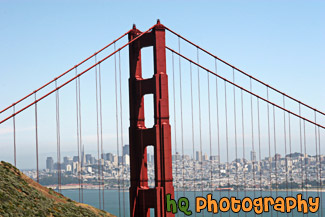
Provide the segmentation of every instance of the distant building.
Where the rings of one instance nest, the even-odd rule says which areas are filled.
[[[209,160],[209,156],[205,153],[203,156],[203,161],[208,161]]]
[[[281,155],[279,154],[275,154],[274,159],[276,160],[274,161],[279,161],[281,157]]]
[[[79,161],[79,157],[77,156],[73,156],[73,162],[78,162]]]
[[[200,151],[196,151],[196,161],[202,161],[202,153]]]
[[[47,170],[52,171],[54,168],[54,162],[52,157],[47,157],[46,164],[46,169],[49,169]]]
[[[127,155],[123,155],[123,161],[124,165],[129,165],[130,163],[130,159],[129,155],[125,154]]]
[[[213,155],[209,157],[211,158],[210,159],[211,161],[220,162],[220,158],[219,155]]]
[[[113,160],[114,155],[111,153],[107,153],[106,156],[106,160],[110,161],[111,163]]]
[[[250,154],[251,160],[253,162],[257,161],[256,160],[256,152],[252,150]]]
[[[86,159],[86,163],[89,164],[90,164],[91,159],[92,155],[91,154],[87,154],[85,155]]]
[[[126,155],[130,155],[129,150],[129,145],[127,144],[123,146],[123,150],[122,154],[124,154],[122,156]]]

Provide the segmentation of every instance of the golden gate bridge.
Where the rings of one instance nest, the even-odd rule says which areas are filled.
[[[62,98],[64,88],[70,86],[69,102],[74,104],[74,110],[70,115],[75,116],[75,140],[79,166],[77,170],[79,197],[79,201],[84,202],[84,168],[80,158],[84,141],[85,129],[84,120],[88,113],[83,110],[84,106],[83,101],[81,79],[88,73],[94,72],[95,78],[95,106],[97,158],[97,179],[99,208],[103,209],[110,203],[105,196],[105,183],[110,182],[105,177],[104,149],[105,113],[103,106],[105,100],[109,100],[108,104],[116,110],[110,116],[115,117],[115,131],[111,132],[116,140],[116,152],[119,157],[127,133],[130,146],[130,176],[125,176],[123,168],[127,166],[121,161],[122,170],[118,169],[118,216],[150,216],[150,209],[154,209],[154,215],[158,217],[176,215],[167,211],[165,201],[167,194],[171,194],[174,199],[184,196],[186,191],[193,191],[194,197],[209,192],[220,192],[224,189],[233,189],[237,195],[242,191],[246,194],[249,190],[259,197],[265,189],[277,196],[280,190],[279,186],[283,184],[287,196],[298,190],[305,193],[306,199],[312,189],[321,199],[319,216],[323,216],[322,189],[324,178],[322,167],[325,163],[321,144],[324,139],[324,119],[325,113],[275,88],[225,61],[162,24],[158,19],[158,23],[142,33],[135,26],[112,42],[89,57],[14,103],[1,110],[0,125],[12,129],[12,162],[17,167],[17,143],[18,131],[17,118],[26,114],[27,109],[33,111],[35,143],[36,180],[39,181],[39,147],[43,145],[39,140],[40,132],[42,128],[39,123],[39,106],[43,103],[49,103],[44,100],[54,94],[57,167],[57,190],[61,192],[62,172],[62,158],[61,153],[63,141],[62,130],[65,122],[62,116],[64,112]],[[150,47],[153,77],[143,78],[143,61],[142,50]],[[129,98],[128,107],[129,115],[125,114],[125,103],[122,98],[124,90],[122,83],[124,78],[122,67],[129,70],[128,80]],[[107,72],[114,93],[110,99],[103,98],[103,89],[106,85],[101,77]],[[147,126],[146,119],[150,119],[145,112],[145,98],[150,95],[152,108],[153,126]],[[147,151],[149,147],[153,148],[154,158],[154,177],[148,177],[148,155]],[[123,117],[129,117],[129,131],[125,134]],[[121,51],[128,49],[128,63],[121,58]],[[111,70],[105,70],[105,65],[108,61],[112,65]],[[125,195],[126,182],[129,182],[129,195]],[[128,41],[122,45],[117,44],[127,37]],[[154,179],[154,186],[149,186],[150,179]],[[247,161],[249,150],[252,158]],[[129,207],[125,202],[129,196]],[[84,82],[94,82],[87,78]],[[110,49],[109,54],[103,55]]]

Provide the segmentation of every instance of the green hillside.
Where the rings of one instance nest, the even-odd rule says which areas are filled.
[[[67,198],[51,189],[49,189],[37,183],[22,173],[15,167],[8,163],[1,161],[0,164],[0,216],[49,216],[104,216],[111,217],[112,215],[106,212],[85,204],[78,203]]]

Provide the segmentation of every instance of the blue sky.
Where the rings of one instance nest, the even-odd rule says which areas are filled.
[[[325,96],[324,74],[325,62],[325,29],[324,24],[325,16],[324,12],[325,6],[324,1],[165,1],[140,1],[136,3],[128,1],[11,1],[1,0],[0,5],[0,44],[1,74],[0,84],[1,92],[0,96],[1,108],[7,106],[61,73],[95,52],[131,28],[134,22],[140,30],[145,30],[156,23],[157,17],[165,25],[234,65],[286,93],[299,99],[304,102],[324,111],[325,107],[323,100]],[[20,147],[27,150],[32,149],[33,138],[22,137],[19,141]],[[31,110],[30,113],[31,119],[24,120],[21,125],[28,132],[34,126],[26,124],[33,118]],[[128,113],[123,116],[125,121],[124,126],[127,133]],[[1,128],[2,135],[12,137],[4,133],[11,125]],[[10,144],[5,144],[5,148],[10,148]],[[47,152],[44,147],[41,151]],[[128,141],[126,136],[123,141]]]

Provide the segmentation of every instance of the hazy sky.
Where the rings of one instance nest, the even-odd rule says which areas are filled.
[[[1,63],[0,76],[0,109],[6,107],[84,59],[130,29],[134,22],[140,30],[145,30],[155,24],[157,17],[165,25],[234,65],[286,93],[304,102],[324,111],[325,83],[325,52],[324,1],[153,1],[122,1],[14,1],[0,0],[0,55]],[[106,152],[116,147],[115,110],[113,67],[114,63],[112,58],[111,65],[103,66],[103,101],[105,121],[104,126],[104,143]],[[33,157],[35,148],[34,115],[33,107],[26,112],[26,118],[17,117],[17,153],[20,157],[18,162],[20,167],[29,168],[35,165]],[[45,105],[40,105],[40,150],[42,168],[46,156],[56,156],[55,115],[55,100],[52,96]],[[74,109],[69,103],[74,102],[74,83],[61,92],[67,91],[66,97],[62,97],[61,117],[65,121],[62,125],[62,155],[75,155],[76,150],[75,137]],[[93,77],[89,76],[82,81],[85,96],[83,109],[85,149],[92,153],[96,153],[96,123],[93,100],[94,100]],[[127,83],[128,64],[127,49],[121,52],[123,79],[123,143],[128,143],[128,126]],[[12,161],[12,120],[0,127],[0,159]],[[190,142],[190,128],[184,131],[186,145]],[[166,42],[177,48],[175,38]],[[186,151],[191,154],[191,146],[185,146]],[[0,115],[1,119],[10,113]],[[151,64],[150,60],[143,68]],[[118,45],[125,43],[125,39]],[[171,101],[173,99],[170,88]],[[186,112],[184,119],[188,119]],[[178,143],[180,149],[181,138]],[[204,150],[208,151],[208,144]],[[203,103],[208,99],[203,98]],[[170,64],[170,52],[168,58]],[[204,142],[208,143],[205,137]]]

